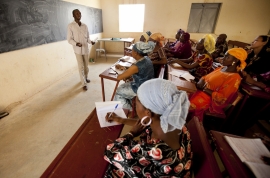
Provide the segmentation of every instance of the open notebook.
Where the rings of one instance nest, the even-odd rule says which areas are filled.
[[[268,178],[270,174],[270,165],[266,165],[260,158],[261,156],[265,156],[270,157],[270,153],[266,146],[263,143],[261,139],[255,138],[238,138],[226,136],[224,136],[225,139],[235,152],[243,163],[247,165],[251,170],[257,178]]]
[[[178,70],[180,71],[175,71],[169,72],[169,74],[182,78],[184,78],[186,80],[191,82],[191,81],[195,79],[196,78],[187,71]]]

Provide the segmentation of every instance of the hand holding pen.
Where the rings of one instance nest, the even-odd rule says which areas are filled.
[[[118,103],[115,107],[113,112],[112,111],[108,117],[109,118],[110,118],[112,114],[113,113],[114,113],[118,106]]]

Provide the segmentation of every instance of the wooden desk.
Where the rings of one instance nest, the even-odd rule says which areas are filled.
[[[171,72],[175,70],[187,70],[183,68],[177,68],[177,69],[171,66],[172,65],[167,65],[168,67],[168,80],[172,81],[177,87],[179,90],[183,90],[189,93],[193,93],[197,91],[196,85],[194,83],[184,80],[180,79],[180,78],[170,74],[169,72]]]
[[[122,42],[124,44],[123,49],[126,49],[124,48],[129,47],[133,42],[134,44],[134,40],[136,39],[132,38],[101,38],[103,39],[98,39],[99,42],[102,42],[104,43],[104,49],[106,49],[105,46],[106,42]],[[99,44],[99,46],[100,44],[99,49],[101,49],[101,43]],[[125,54],[125,52],[122,53]]]
[[[252,116],[249,120],[245,120],[246,123],[249,123],[254,117],[258,115],[262,112],[267,108],[270,106],[270,94],[262,90],[252,89],[253,85],[250,85],[245,82],[241,82],[240,88],[244,94],[244,98],[239,109],[234,118],[232,122],[231,128],[235,127],[236,123],[238,122],[238,118],[243,108],[249,97],[251,97],[260,98],[264,100],[268,100],[267,104]]]
[[[120,81],[118,80],[117,79],[117,74],[109,74],[111,73],[109,72],[113,70],[109,68],[107,69],[98,76],[101,78],[101,82],[102,92],[103,101],[105,101],[105,95],[104,84],[104,80],[103,80],[104,78],[110,80],[116,81],[116,85],[114,89],[113,94],[111,98],[111,102],[113,100],[116,90]]]
[[[89,177],[102,178],[107,168],[108,164],[103,158],[104,151],[107,145],[120,136],[123,126],[124,125],[119,125],[110,127],[100,128],[100,127],[96,112],[95,108],[88,117],[61,151],[45,171],[41,176],[41,178],[48,178],[77,177]]]
[[[240,137],[238,136],[210,130],[212,131],[209,132],[215,145],[215,146],[220,158],[222,161],[224,165],[226,170],[231,178],[248,178],[255,177],[250,169],[243,163],[242,162],[231,147],[224,138],[225,134],[226,135],[234,137]]]

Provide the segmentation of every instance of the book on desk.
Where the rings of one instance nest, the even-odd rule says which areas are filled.
[[[263,143],[261,139],[255,138],[239,138],[227,136],[224,136],[225,139],[231,147],[242,162],[247,165],[257,178],[265,178],[269,177],[270,171],[270,165],[266,165],[261,159],[261,155],[262,156],[270,157],[270,153],[266,146]]]

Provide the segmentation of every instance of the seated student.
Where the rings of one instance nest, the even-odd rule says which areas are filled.
[[[189,41],[190,39],[190,34],[185,32],[180,35],[179,40],[180,44],[176,47],[172,49],[170,49],[164,48],[166,52],[167,57],[172,57],[182,59],[186,59],[190,57],[191,57],[192,54],[191,45]]]
[[[143,42],[147,43],[150,35],[153,34],[149,31],[148,31],[144,33],[143,33],[140,38],[140,41]],[[135,45],[133,44],[132,43],[129,47],[125,48],[125,55],[132,56],[131,54],[133,46]]]
[[[138,89],[136,100],[136,108],[139,118],[135,122],[129,133],[117,139],[106,147],[104,155],[104,159],[110,163],[105,175],[105,177],[164,177],[177,177],[181,178],[186,177],[191,177],[191,169],[193,153],[192,154],[191,145],[192,141],[190,137],[190,133],[185,125],[188,112],[189,104],[188,98],[186,92],[178,90],[176,86],[170,81],[162,79],[153,79],[145,82]],[[114,113],[108,119],[109,112],[106,117],[106,121],[117,121],[121,118]],[[140,136],[140,140],[133,140],[136,136]]]
[[[270,44],[270,40],[268,36],[264,35],[259,35],[251,44],[251,53],[248,55],[247,60],[247,66],[243,72],[242,72],[245,81],[251,84],[259,87],[263,89],[267,92],[270,92]]]
[[[173,49],[177,48],[180,44],[179,37],[180,39],[181,34],[185,32],[186,31],[184,31],[181,29],[180,29],[176,32],[175,37],[176,41],[174,42],[168,42],[165,44],[165,48],[172,49]]]
[[[225,53],[228,49],[228,45],[226,39],[227,39],[227,35],[225,34],[221,34],[217,37],[215,45],[215,50],[212,54],[212,57],[214,61],[219,62],[219,59],[216,58],[223,57]]]
[[[165,51],[163,54],[163,50],[161,48],[163,47],[163,41],[165,40],[164,36],[160,33],[153,33],[150,37],[148,41],[148,43],[154,43],[156,44],[154,50],[148,55],[152,62],[154,66],[154,76],[157,77],[161,66],[162,64],[166,64],[167,63],[167,59],[165,55]],[[158,51],[161,50],[162,50],[162,51]]]
[[[147,43],[151,34],[153,34],[149,31],[148,31],[144,33],[143,33],[140,38],[140,41]]]
[[[153,50],[154,46],[151,46],[146,43],[141,42],[137,42],[133,47],[132,52],[132,56],[136,61],[137,62],[130,67],[123,73],[119,75],[118,74],[117,80],[125,80],[131,77],[132,75],[133,81],[124,83],[119,86],[116,91],[114,99],[115,101],[119,101],[123,104],[123,108],[129,109],[130,110],[132,108],[131,101],[136,94],[137,92],[138,87],[144,82],[154,77],[154,72],[153,65],[147,54]]]
[[[215,43],[214,39],[212,35],[206,35],[201,39],[200,39],[198,43],[196,45],[196,50],[197,50],[190,58],[186,59],[181,59],[169,58],[168,61],[169,64],[176,63],[180,64],[183,68],[189,69],[190,73],[195,77],[195,80],[198,80],[203,76],[209,73],[213,70],[212,68],[212,64],[213,62],[211,54],[214,50],[215,49],[214,47]]]
[[[241,81],[241,77],[238,72],[243,69],[246,65],[245,61],[247,57],[247,53],[244,49],[240,48],[232,48],[226,52],[222,60],[223,67],[219,67],[214,71],[207,75],[201,78],[197,84],[197,92],[191,95],[190,100],[190,107],[191,117],[197,116],[201,122],[203,119],[203,115],[205,110],[209,109],[210,112],[215,113],[224,113],[223,109],[230,103],[233,96],[238,90]]]

